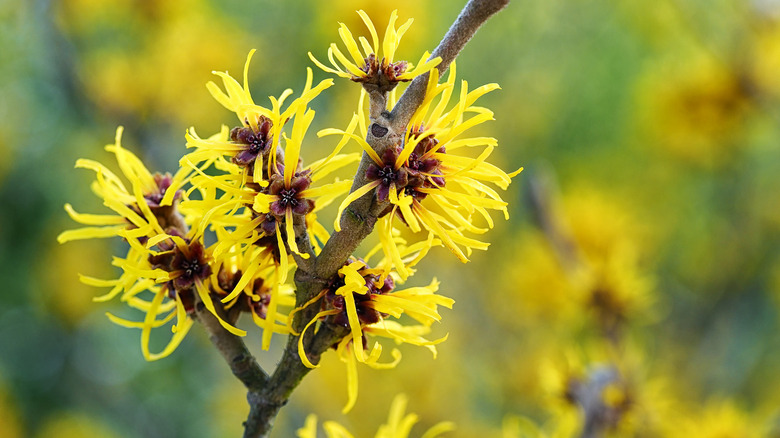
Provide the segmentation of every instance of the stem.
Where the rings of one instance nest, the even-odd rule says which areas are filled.
[[[579,382],[569,388],[570,395],[582,411],[584,418],[584,423],[580,438],[594,438],[604,436],[607,432],[613,426],[623,413],[621,406],[612,407],[606,404],[603,398],[604,389],[610,385],[621,384],[620,375],[617,369],[610,365],[606,365],[590,370],[585,380]]]
[[[218,320],[202,304],[198,302],[195,313],[197,319],[206,330],[212,343],[221,354],[235,376],[251,391],[261,389],[268,383],[269,377],[259,365],[254,357],[248,349],[242,338],[231,333],[221,326]],[[215,307],[224,319],[225,315],[221,303],[215,302]]]
[[[387,112],[387,104],[388,92],[382,92],[378,90],[369,90],[368,92],[370,104],[369,118],[373,122],[381,117],[386,116]]]

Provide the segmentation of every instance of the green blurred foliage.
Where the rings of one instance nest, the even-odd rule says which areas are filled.
[[[615,364],[629,383],[608,393],[611,401],[630,394],[636,409],[614,434],[629,436],[708,436],[727,431],[741,437],[767,435],[778,422],[780,271],[780,4],[774,1],[700,0],[620,1],[515,1],[481,30],[458,59],[458,74],[473,86],[496,81],[503,88],[480,101],[496,112],[496,121],[480,126],[473,134],[497,137],[502,168],[527,167],[506,194],[513,218],[498,224],[489,237],[493,247],[464,267],[442,250],[423,262],[413,282],[426,283],[432,275],[442,280],[441,292],[457,300],[434,334],[450,333],[434,361],[426,350],[404,349],[404,360],[395,371],[360,370],[360,398],[351,415],[339,414],[346,400],[344,367],[334,355],[307,378],[277,420],[276,436],[291,436],[309,413],[339,421],[359,436],[369,436],[387,416],[385,408],[396,393],[405,391],[425,427],[445,419],[458,423],[457,436],[514,436],[518,414],[538,422],[580,414],[561,397],[561,380],[603,363]],[[321,57],[336,38],[337,20],[360,29],[355,9],[365,8],[381,27],[392,9],[416,19],[398,55],[415,61],[422,50],[432,50],[460,9],[458,2],[413,1],[367,2],[163,0],[5,0],[0,3],[0,274],[0,436],[218,437],[238,435],[248,410],[242,389],[197,328],[171,357],[150,364],[142,360],[136,332],[111,325],[103,315],[111,306],[90,303],[95,291],[78,283],[76,273],[112,275],[108,260],[119,242],[56,245],[55,234],[71,226],[61,206],[67,201],[97,213],[99,205],[87,192],[89,174],[71,169],[77,157],[103,160],[101,146],[112,141],[116,125],[124,125],[126,138],[152,170],[172,170],[184,150],[184,130],[193,124],[204,134],[235,122],[205,91],[213,69],[240,73],[247,51],[257,47],[250,79],[257,98],[303,86],[308,50]],[[314,104],[318,114],[313,129],[343,125],[350,119],[358,89],[340,81]],[[574,268],[541,225],[528,189],[535,182],[545,187],[548,214],[576,256]],[[333,144],[310,135],[309,157],[321,158]],[[273,349],[258,359],[272,369],[281,346],[277,340]]]

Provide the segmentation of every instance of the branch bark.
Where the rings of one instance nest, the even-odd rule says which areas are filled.
[[[206,310],[202,303],[198,302],[195,312],[196,318],[206,330],[211,341],[230,368],[232,372],[244,385],[250,391],[256,391],[262,389],[268,383],[269,377],[259,365],[254,357],[248,349],[242,338],[231,333],[221,326],[216,317]],[[215,307],[223,319],[227,318],[221,303],[215,303]]]

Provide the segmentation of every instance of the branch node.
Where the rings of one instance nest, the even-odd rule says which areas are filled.
[[[373,123],[371,126],[371,134],[378,138],[384,137],[389,131],[389,128],[382,126],[377,123]]]

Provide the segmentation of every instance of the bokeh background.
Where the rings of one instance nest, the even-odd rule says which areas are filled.
[[[339,414],[346,400],[344,367],[333,354],[308,376],[279,417],[274,436],[291,437],[309,412],[341,422],[358,436],[370,436],[386,417],[391,398],[400,391],[410,396],[409,409],[422,417],[419,431],[441,420],[455,421],[459,430],[450,436],[517,437],[527,421],[565,436],[568,425],[583,421],[579,410],[565,399],[566,389],[586,382],[600,370],[616,370],[618,376],[603,392],[604,401],[618,413],[610,432],[617,436],[780,436],[780,244],[780,0],[620,0],[564,1],[516,0],[477,34],[458,59],[458,74],[473,86],[496,81],[503,87],[480,101],[495,111],[497,119],[473,132],[499,138],[495,161],[506,170],[526,167],[505,194],[512,216],[487,235],[493,246],[464,267],[444,249],[430,255],[414,279],[422,284],[435,275],[442,281],[441,293],[457,299],[433,334],[450,334],[434,361],[425,349],[403,348],[404,360],[391,372],[360,368],[360,400],[350,415]],[[78,283],[77,272],[110,277],[110,258],[119,242],[56,243],[56,234],[73,226],[61,206],[70,201],[82,211],[100,212],[99,202],[87,190],[92,174],[72,168],[78,157],[107,161],[102,146],[113,141],[116,125],[125,125],[125,145],[138,153],[152,170],[173,170],[184,151],[184,129],[194,125],[204,134],[235,123],[234,116],[211,99],[205,87],[213,69],[240,74],[248,50],[257,48],[250,77],[255,100],[303,85],[308,50],[321,57],[337,36],[337,20],[362,30],[356,10],[363,7],[382,29],[392,8],[415,20],[398,55],[416,61],[421,51],[433,49],[463,4],[458,1],[396,1],[80,0],[0,0],[0,409],[0,437],[237,437],[248,410],[243,391],[197,326],[172,357],[148,364],[141,357],[138,332],[113,325],[103,315],[114,307],[90,301],[100,291]],[[318,158],[333,145],[313,135],[319,128],[344,126],[354,109],[357,87],[344,80],[314,102],[318,113],[306,147]],[[271,352],[260,354],[261,362],[271,368],[278,356],[279,339]]]

